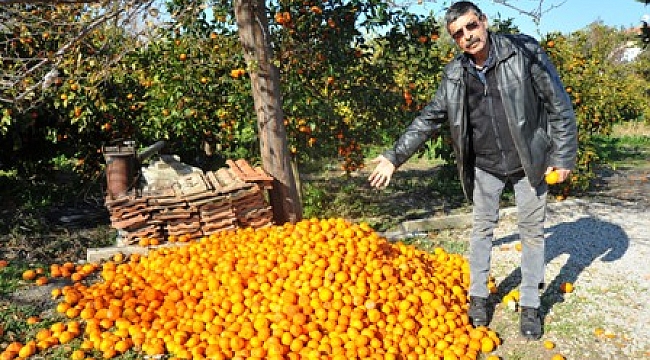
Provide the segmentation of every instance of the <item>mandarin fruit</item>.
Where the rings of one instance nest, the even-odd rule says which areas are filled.
[[[545,175],[545,180],[547,184],[552,185],[557,184],[559,180],[559,174],[556,170],[552,170],[554,171],[551,171]]]
[[[36,271],[31,269],[27,269],[29,270],[25,270],[22,274],[22,279],[26,281],[30,281],[35,279],[37,275]]]
[[[555,343],[553,341],[549,340],[545,340],[543,343],[544,348],[549,349],[551,349],[555,348]]]
[[[569,282],[563,282],[560,286],[560,291],[565,294],[573,292],[574,288],[573,284]]]

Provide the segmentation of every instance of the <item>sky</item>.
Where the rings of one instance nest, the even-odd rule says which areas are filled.
[[[642,3],[632,0],[543,0],[543,9],[549,9],[542,17],[538,28],[529,16],[519,14],[517,11],[495,3],[491,0],[473,0],[485,14],[486,13],[489,19],[500,18],[504,19],[513,18],[515,24],[522,32],[538,38],[542,35],[552,32],[559,32],[567,34],[585,27],[595,21],[602,21],[605,25],[618,28],[622,27],[626,28],[640,25],[642,15],[650,14],[650,5],[646,6]],[[450,2],[438,0],[435,4],[415,5],[410,10],[422,9],[423,13],[429,13],[432,9],[435,15],[444,15],[444,9]],[[510,3],[527,10],[536,9],[541,0],[509,0]]]

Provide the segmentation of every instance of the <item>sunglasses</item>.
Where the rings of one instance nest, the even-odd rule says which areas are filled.
[[[465,31],[471,32],[479,28],[480,26],[480,22],[479,24],[478,20],[473,20],[475,21],[470,22],[463,27],[460,28],[451,34],[452,38],[457,41],[464,35]]]

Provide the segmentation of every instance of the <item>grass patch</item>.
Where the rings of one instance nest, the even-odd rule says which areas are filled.
[[[467,255],[469,250],[469,243],[465,237],[461,235],[457,229],[441,229],[407,237],[401,240],[403,243],[415,245],[414,246],[419,249],[428,252],[432,252],[436,248],[442,248],[448,253]]]
[[[645,164],[650,156],[650,125],[639,122],[629,122],[615,126],[611,136],[595,136],[593,139],[598,153],[607,161],[609,166],[615,170],[622,167],[631,167]]]
[[[367,180],[370,170],[361,171],[350,174],[334,171],[328,171],[317,175],[310,174],[302,177],[302,198],[305,218],[314,217],[324,218],[337,217],[368,222],[376,231],[386,231],[407,220],[418,219],[436,214],[444,214],[462,209],[466,205],[459,181],[454,179],[455,169],[442,166],[435,166],[428,163],[400,169],[394,176],[389,187],[380,191],[370,187]]]
[[[19,338],[23,339],[30,334],[30,330],[35,326],[27,324],[26,319],[32,316],[38,316],[39,312],[35,307],[29,306],[18,306],[2,300],[0,303],[0,324],[3,324],[4,328],[4,333],[0,340],[12,341]]]
[[[625,167],[636,166],[648,161],[647,160],[650,155],[650,137],[644,136],[636,136],[627,135],[620,137],[595,137],[595,144],[600,154],[608,161],[608,165],[615,169],[621,167]]]
[[[0,296],[9,294],[26,285],[22,279],[22,275],[25,270],[38,268],[45,269],[45,266],[41,264],[32,264],[22,261],[15,262],[10,262],[8,266],[0,269]]]

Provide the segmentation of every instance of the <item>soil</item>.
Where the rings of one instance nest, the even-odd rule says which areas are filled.
[[[27,215],[13,209],[6,209],[2,211],[0,220],[9,230],[5,233],[0,233],[0,258],[10,261],[15,259],[32,264],[45,264],[83,261],[86,257],[86,250],[90,247],[105,246],[111,244],[116,230],[111,229],[107,210],[103,206],[89,203],[83,204],[76,204],[54,207]]]
[[[650,158],[640,164],[635,166],[626,166],[617,170],[605,169],[600,172],[600,175],[593,189],[586,194],[590,198],[607,203],[615,204],[618,202],[624,202],[637,204],[641,210],[650,208],[650,162]]]

